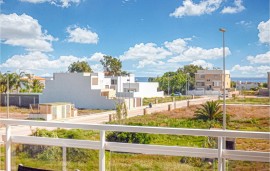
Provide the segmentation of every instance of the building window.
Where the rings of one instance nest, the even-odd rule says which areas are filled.
[[[98,85],[98,78],[92,78],[92,85]]]
[[[207,81],[210,81],[210,79],[207,79]]]
[[[218,75],[214,75],[214,78],[217,79],[218,77]]]
[[[204,82],[196,82],[196,85],[199,86],[205,86]]]
[[[205,75],[200,75],[200,78],[205,78]]]
[[[111,82],[112,85],[116,85],[117,84],[117,80],[112,79]]]

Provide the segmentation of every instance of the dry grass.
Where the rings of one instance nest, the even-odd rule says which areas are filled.
[[[238,120],[241,119],[246,118],[244,119],[250,118],[254,118],[258,119],[270,117],[270,107],[264,106],[249,106],[245,105],[241,106],[233,106],[229,105],[231,106],[226,106],[226,109],[227,113],[231,115],[232,119]],[[172,111],[167,111],[157,112],[157,114],[166,115],[166,117],[171,118],[193,118],[194,116],[194,112],[202,105],[193,105],[188,108],[179,108]]]

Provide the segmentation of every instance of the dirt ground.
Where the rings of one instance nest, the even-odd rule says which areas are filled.
[[[242,105],[236,106],[232,106],[230,105],[226,106],[226,112],[231,115],[231,117],[234,119],[249,118],[265,118],[270,117],[270,106],[249,106],[245,105],[241,106]],[[184,108],[176,109],[172,111],[165,111],[159,112],[157,113],[162,113],[167,115],[171,117],[172,118],[190,118],[194,117],[194,113],[197,108],[201,106],[199,105],[193,105],[188,108]],[[222,111],[222,106],[221,109]]]

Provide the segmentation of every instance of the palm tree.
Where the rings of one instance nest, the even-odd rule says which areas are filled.
[[[195,116],[197,119],[201,119],[205,121],[217,121],[221,122],[223,118],[221,108],[218,101],[207,101],[206,103],[201,105],[202,107],[197,109],[195,112]],[[210,129],[212,125],[210,123]]]
[[[2,93],[6,91],[6,82],[5,75],[0,72],[0,93]]]
[[[35,79],[34,79],[32,83],[31,89],[32,87],[32,92],[37,93],[43,92],[42,91],[44,87],[44,86],[39,80]]]

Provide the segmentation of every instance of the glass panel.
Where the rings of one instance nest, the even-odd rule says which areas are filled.
[[[191,157],[179,157],[173,156],[153,155],[137,154],[127,153],[123,153],[115,152],[111,151],[110,156],[111,160],[110,169],[112,171],[139,171],[143,170],[152,171],[159,171],[168,170],[173,171],[186,170],[190,171],[197,170],[213,170],[217,167],[217,163],[216,160],[212,159],[197,158]]]
[[[270,167],[270,163],[268,162],[269,163],[264,162],[260,162],[240,161],[232,160],[228,160],[226,161],[227,169],[227,170],[231,171],[232,170],[244,170],[242,171],[249,170],[253,170],[268,171]]]
[[[0,170],[5,170],[5,147],[3,143],[4,142],[0,142]]]
[[[21,164],[24,166],[36,168],[40,169],[57,170],[63,170],[63,166],[67,170],[71,170],[73,171],[77,169],[81,171],[90,171],[88,170],[94,171],[99,169],[99,150],[92,150],[77,148],[66,148],[64,151],[63,147],[49,146],[32,145],[20,144],[13,144],[12,147],[13,156],[12,157],[12,170],[17,170],[18,165]],[[66,152],[66,162],[63,161],[63,156]]]
[[[40,169],[57,170],[62,170],[62,151],[61,147],[45,146],[36,145],[18,144],[12,144],[12,170],[17,170],[19,164],[22,164],[23,166],[36,168]]]

